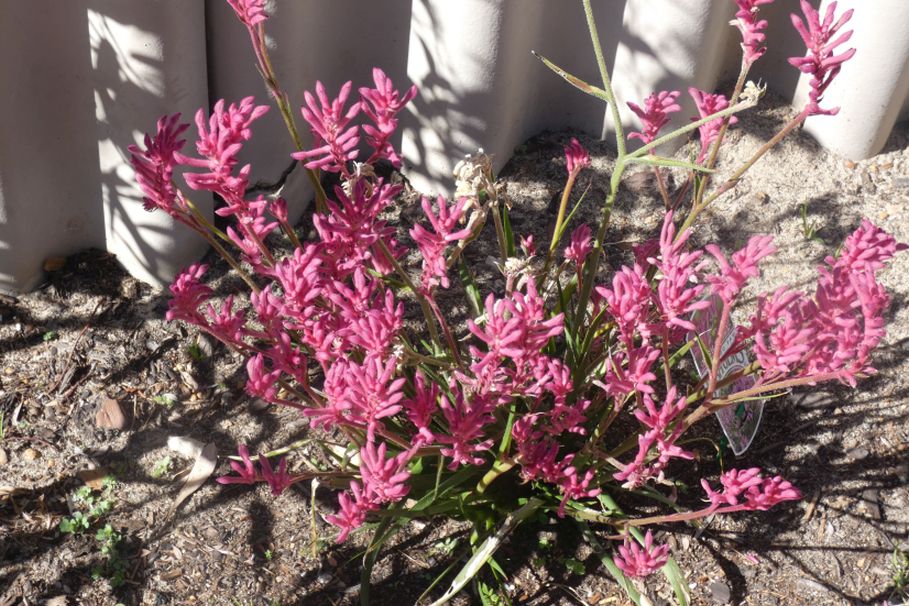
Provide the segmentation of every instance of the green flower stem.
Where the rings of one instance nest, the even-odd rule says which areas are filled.
[[[516,461],[511,457],[506,459],[499,459],[494,462],[492,467],[480,480],[475,489],[477,494],[483,494],[485,491],[497,478],[511,469],[516,465]]]
[[[288,96],[281,89],[271,62],[265,41],[264,26],[260,24],[252,41],[255,53],[257,57],[261,74],[275,101],[287,129],[293,141],[297,151],[303,151],[304,147],[295,123]],[[307,168],[306,171],[315,191],[316,211],[322,213],[327,211],[326,202],[327,196],[321,184],[318,172]],[[249,33],[253,36],[253,32]]]
[[[628,158],[635,158],[640,157],[657,147],[667,142],[690,132],[709,122],[711,122],[719,118],[724,118],[753,107],[757,104],[757,99],[747,99],[720,111],[716,112],[696,121],[690,123],[678,129],[660,137],[628,154]]]
[[[504,272],[508,257],[505,239],[506,239],[503,222],[501,216],[501,210],[497,204],[495,207],[491,209],[493,215],[494,223],[502,266]]]
[[[730,123],[731,116],[727,116],[723,121],[721,128],[716,139],[711,147],[709,156],[707,161],[706,168],[710,169],[714,168],[718,156],[718,152]],[[739,98],[745,83],[750,66],[743,58],[739,75],[734,87],[732,95],[729,99],[734,100]],[[711,176],[706,173],[701,180],[700,186],[696,194],[694,206],[700,204],[702,200]]]
[[[414,284],[406,271],[394,257],[381,237],[377,242],[379,249],[393,267],[406,286],[411,290],[420,304],[431,339],[434,345],[441,350],[442,348],[433,312],[426,298]]]
[[[598,31],[592,9],[590,0],[582,0],[586,19],[599,70],[608,104],[611,111],[615,129],[617,152],[620,159],[625,157],[626,153],[625,137],[622,123],[604,56],[599,38]]]
[[[575,169],[569,173],[567,181],[562,194],[553,233],[541,275],[541,280],[545,280],[556,248],[562,235],[563,227],[568,201],[576,179],[579,170]]]

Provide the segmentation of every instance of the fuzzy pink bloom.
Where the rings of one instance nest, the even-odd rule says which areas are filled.
[[[430,427],[434,414],[439,411],[439,397],[441,392],[438,384],[432,381],[427,381],[423,373],[417,369],[414,375],[414,396],[403,401],[403,405],[409,420],[417,427],[417,434],[415,441],[430,443],[435,440],[435,436]]]
[[[304,162],[307,169],[320,169],[330,172],[345,172],[346,163],[356,158],[358,154],[357,146],[359,142],[358,125],[348,126],[361,108],[361,103],[357,102],[345,111],[344,107],[350,94],[352,84],[349,80],[341,88],[337,97],[330,100],[321,81],[316,82],[316,93],[318,100],[308,91],[303,92],[307,107],[301,107],[301,113],[310,126],[314,141],[314,149],[292,153],[291,157]]]
[[[669,545],[654,545],[652,532],[648,530],[645,536],[644,546],[639,545],[637,541],[626,536],[624,544],[618,547],[619,555],[614,558],[615,565],[629,576],[639,578],[648,576],[661,568],[669,561]]]
[[[339,335],[346,337],[350,344],[361,347],[368,355],[374,355],[383,356],[388,353],[403,326],[404,310],[403,303],[396,301],[392,290],[387,290],[383,299],[372,307],[355,316],[348,318],[349,323],[346,329],[339,330]]]
[[[693,122],[730,107],[725,95],[708,93],[692,87],[687,90],[695,102],[700,117],[692,118]],[[716,140],[722,127],[723,119],[718,118],[699,126],[699,133],[701,148],[696,162],[700,163],[705,160],[711,144]],[[729,119],[729,125],[735,124],[739,120],[732,115]]]
[[[582,169],[590,166],[591,162],[588,152],[574,136],[570,141],[569,145],[564,146],[566,161],[566,167],[569,174],[577,174]]]
[[[265,10],[265,0],[226,0],[233,9],[242,23],[250,28],[266,20],[268,16]]]
[[[559,314],[549,319],[545,319],[545,310],[542,299],[537,292],[534,284],[531,280],[527,285],[527,294],[512,292],[507,298],[496,300],[491,292],[485,302],[485,322],[481,328],[472,320],[468,320],[467,325],[470,332],[487,345],[487,351],[477,363],[480,367],[507,358],[523,361],[538,354],[551,337],[561,334],[563,327],[563,314]]]
[[[839,31],[850,19],[853,13],[852,9],[845,11],[834,24],[837,1],[831,2],[828,6],[822,23],[819,14],[806,0],[801,0],[801,9],[805,16],[805,22],[795,14],[790,15],[793,25],[802,38],[807,48],[807,56],[789,58],[789,63],[803,72],[811,75],[809,99],[806,109],[810,115],[822,114],[833,115],[838,114],[839,108],[823,109],[819,106],[825,91],[841,69],[843,63],[855,55],[856,49],[850,49],[836,55],[836,47],[847,42],[852,36],[852,30],[837,35]]]
[[[536,246],[532,234],[528,234],[527,236],[521,237],[520,241],[520,245],[524,253],[528,257],[533,257],[536,253]]]
[[[208,331],[218,339],[228,344],[237,344],[241,342],[246,333],[246,322],[244,310],[234,310],[234,296],[230,295],[226,298],[218,310],[210,303],[207,308]]]
[[[490,408],[482,398],[477,396],[468,401],[461,390],[455,390],[453,399],[444,394],[440,397],[439,404],[448,425],[447,433],[437,435],[438,442],[449,445],[441,450],[441,454],[453,460],[447,467],[453,470],[463,464],[483,465],[485,459],[479,454],[489,450],[495,442],[491,439],[483,440],[486,425],[495,420]]]
[[[704,289],[704,285],[692,284],[692,279],[697,273],[696,263],[702,255],[701,251],[687,252],[685,246],[690,235],[690,230],[684,231],[676,241],[676,229],[672,221],[674,213],[668,212],[665,217],[660,239],[660,257],[652,261],[662,275],[658,281],[656,301],[663,321],[671,334],[678,329],[686,331],[696,330],[689,318],[692,312],[709,307],[709,301],[700,298]]]
[[[351,481],[349,492],[344,492],[338,495],[339,511],[335,514],[324,517],[328,522],[340,528],[339,536],[335,539],[339,543],[344,542],[351,531],[362,526],[365,521],[367,513],[379,508],[366,497],[360,484],[355,481]]]
[[[383,360],[376,356],[369,356],[361,364],[348,360],[345,364],[335,360],[326,374],[324,390],[328,401],[327,409],[308,409],[303,413],[314,418],[313,423],[320,422],[336,423],[342,419],[362,425],[373,431],[381,419],[397,414],[402,408],[404,378],[395,378],[396,364],[395,359]]]
[[[803,293],[788,291],[784,286],[770,295],[761,295],[758,300],[757,311],[751,321],[751,330],[754,334],[753,352],[765,373],[789,374],[798,368],[806,355],[814,346],[817,329],[812,320],[816,313],[816,307]]]
[[[268,402],[273,402],[277,396],[277,381],[281,375],[281,370],[274,370],[270,372],[266,372],[264,361],[264,357],[261,353],[248,358],[246,366],[248,379],[247,378],[246,391],[252,396],[261,398]]]
[[[414,84],[403,96],[394,86],[390,78],[379,68],[374,68],[372,73],[375,85],[374,89],[363,87],[359,89],[359,93],[365,102],[361,103],[361,108],[374,125],[363,125],[367,143],[373,148],[374,152],[367,162],[371,163],[379,159],[387,159],[395,168],[400,168],[401,161],[390,142],[390,138],[396,130],[398,122],[396,116],[417,94],[417,88]]]
[[[761,5],[770,4],[774,0],[736,0],[739,9],[735,15],[736,19],[732,22],[740,31],[742,35],[742,48],[744,53],[743,60],[747,65],[751,65],[765,53],[764,43],[766,38],[764,31],[769,23],[765,20],[758,20],[757,15]]]
[[[177,276],[169,288],[173,298],[168,303],[169,308],[165,316],[168,321],[181,320],[200,326],[207,326],[207,322],[198,308],[213,295],[212,288],[200,281],[207,270],[207,266],[203,264],[193,264]]]
[[[360,450],[360,472],[362,479],[365,493],[371,501],[380,504],[400,501],[409,491],[409,487],[405,483],[411,475],[406,469],[406,465],[415,452],[405,451],[394,457],[386,458],[387,446],[384,442],[376,446],[374,440],[370,439]]]
[[[635,263],[633,267],[623,266],[614,274],[611,288],[601,287],[596,287],[596,292],[606,301],[610,315],[615,319],[622,339],[628,347],[634,342],[634,338],[637,333],[646,340],[651,336],[651,328],[647,321],[649,313],[652,307],[651,289],[641,265]]]
[[[830,265],[836,267],[847,267],[855,271],[870,271],[874,272],[883,268],[885,262],[892,258],[896,253],[909,249],[909,245],[897,242],[894,237],[878,227],[866,218],[863,218],[860,227],[847,237],[838,258],[828,257],[825,261]]]
[[[701,483],[711,502],[711,507],[722,512],[728,512],[746,510],[766,510],[781,502],[791,500],[798,500],[802,498],[802,494],[788,482],[778,476],[771,478],[763,478],[760,468],[752,468],[744,470],[731,469],[720,476],[722,491],[714,491],[706,480],[701,479]]]
[[[417,223],[410,231],[410,235],[420,250],[423,262],[422,285],[424,291],[429,292],[438,284],[447,289],[450,285],[447,273],[447,266],[445,252],[448,244],[467,238],[470,234],[470,229],[455,230],[462,215],[467,199],[462,198],[450,207],[446,203],[444,196],[437,197],[438,215],[434,214],[429,198],[423,197],[421,205],[425,215],[433,227],[432,233]]]
[[[713,291],[725,304],[730,305],[734,302],[750,278],[759,277],[758,262],[762,259],[774,253],[778,249],[772,244],[773,236],[755,236],[750,239],[745,247],[733,254],[730,263],[717,245],[709,244],[705,248],[715,259],[720,268],[720,274],[706,276],[706,280],[711,284]]]
[[[628,139],[639,138],[645,145],[656,139],[660,129],[669,122],[668,114],[680,111],[681,107],[676,101],[680,94],[680,91],[659,91],[651,94],[645,99],[643,108],[632,102],[627,103],[628,107],[638,116],[644,127],[643,132],[632,132],[628,134]]]
[[[575,455],[567,455],[560,464],[562,468],[557,484],[562,492],[563,497],[557,510],[557,516],[563,517],[566,504],[570,500],[595,497],[603,491],[598,487],[590,488],[590,483],[594,480],[595,474],[593,470],[589,469],[582,475],[572,463]]]
[[[264,454],[259,454],[259,461],[262,479],[268,484],[274,496],[278,496],[293,483],[292,477],[287,473],[286,466],[286,458],[282,458],[279,463],[277,468],[273,469],[269,460]]]
[[[250,457],[246,444],[238,444],[238,453],[242,460],[242,463],[233,460],[229,461],[230,466],[237,475],[233,476],[226,475],[218,477],[216,481],[221,484],[254,484],[258,479],[258,475],[255,466]]]
[[[195,117],[198,134],[196,149],[201,158],[194,158],[177,153],[176,157],[183,165],[207,169],[207,173],[186,173],[184,177],[187,183],[192,189],[214,191],[226,199],[229,204],[236,204],[241,201],[248,182],[249,165],[243,166],[235,176],[232,171],[238,162],[237,157],[244,142],[252,137],[251,123],[269,111],[269,106],[256,106],[252,96],[244,98],[238,105],[233,103],[226,107],[223,98],[215,103],[211,115],[206,123],[204,112],[200,108]]]
[[[185,203],[172,183],[173,170],[178,161],[177,154],[184,145],[186,140],[178,138],[190,125],[179,123],[180,113],[158,119],[156,135],[152,137],[146,133],[144,140],[144,149],[134,145],[129,145],[130,161],[135,173],[137,183],[144,194],[143,203],[145,210],[150,211],[161,209],[182,222],[189,223],[182,215],[187,209]]]
[[[592,249],[592,232],[589,226],[582,224],[572,232],[568,246],[564,249],[564,255],[565,259],[575,264],[579,272],[586,258]]]
[[[395,196],[402,190],[402,186],[384,185],[380,180],[370,189],[365,180],[361,179],[356,182],[349,197],[339,186],[334,190],[338,202],[326,201],[330,213],[314,215],[313,222],[322,242],[322,263],[330,261],[334,263],[333,270],[343,276],[366,264],[382,274],[389,274],[393,269],[381,253],[377,253],[374,249],[380,238],[392,252],[397,245],[394,239],[394,229],[378,218],[380,213],[393,203]]]

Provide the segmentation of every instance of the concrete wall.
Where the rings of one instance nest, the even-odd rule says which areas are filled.
[[[222,97],[235,101],[250,94],[267,101],[244,30],[223,0],[0,0],[0,79],[5,93],[0,96],[0,290],[24,291],[40,283],[42,260],[91,246],[109,249],[140,279],[160,285],[205,252],[198,239],[162,214],[143,211],[125,150],[163,114],[181,110],[186,118]],[[591,83],[599,80],[580,3],[564,0],[332,0],[273,0],[266,28],[277,73],[296,105],[318,77],[333,92],[347,79],[367,85],[371,67],[380,66],[402,87],[415,82],[422,92],[402,120],[401,146],[409,179],[421,190],[447,193],[451,169],[460,157],[482,147],[503,165],[516,145],[541,129],[571,127],[607,137],[612,127],[603,105],[562,82],[529,54],[532,48]],[[594,0],[595,12],[619,99],[637,101],[657,89],[713,88],[718,81],[734,77],[738,66],[738,32],[727,23],[735,11],[732,0]],[[841,10],[855,7],[853,46],[859,51],[827,93],[825,106],[842,105],[839,116],[810,119],[806,127],[823,145],[850,159],[878,154],[895,122],[909,110],[909,3],[904,0],[840,0]],[[752,73],[798,105],[805,99],[807,80],[786,63],[786,57],[804,52],[787,14],[797,8],[797,0],[779,0],[761,13],[769,20],[768,52]],[[253,181],[274,182],[288,165],[291,147],[277,110],[259,121],[241,159],[254,165]],[[301,172],[296,170],[284,192],[298,217],[312,194]],[[694,112],[689,104],[676,118],[679,124]],[[193,199],[210,214],[211,199]],[[622,120],[634,124],[623,103]]]

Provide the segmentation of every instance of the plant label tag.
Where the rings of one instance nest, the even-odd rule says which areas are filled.
[[[717,411],[715,414],[734,454],[738,456],[744,453],[750,446],[758,430],[764,407],[764,399],[757,399],[740,402]],[[711,304],[704,309],[694,312],[691,319],[696,328],[696,333],[689,333],[689,339],[700,338],[700,342],[712,353],[712,349],[722,308],[722,302],[715,294],[707,297]],[[748,366],[752,362],[745,351],[740,351],[726,358],[722,359],[734,342],[736,331],[736,325],[730,320],[721,348],[721,362],[718,369],[718,380],[720,381],[727,376]],[[708,375],[710,369],[699,343],[695,342],[691,349],[692,358],[699,377],[703,378]],[[731,385],[717,390],[716,394],[720,396],[741,391],[752,387],[756,381],[751,375],[742,377]]]

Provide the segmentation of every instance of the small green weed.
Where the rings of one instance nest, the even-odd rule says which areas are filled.
[[[170,472],[172,465],[172,460],[170,456],[165,456],[156,461],[150,472],[151,477],[157,479],[161,478]]]
[[[44,342],[48,342],[57,339],[59,335],[57,331],[51,330],[43,334],[42,338]]]
[[[178,396],[172,393],[164,393],[153,396],[151,399],[154,403],[170,408],[177,404],[178,400]]]
[[[203,361],[205,359],[205,355],[201,347],[198,342],[194,341],[188,345],[186,350],[188,354],[194,361],[199,362]]]
[[[822,226],[818,221],[808,219],[808,202],[806,201],[800,206],[801,228],[802,234],[806,241],[816,241],[822,243],[824,243],[823,239],[818,236],[817,233]]]
[[[65,534],[80,534],[87,531],[111,511],[115,502],[113,492],[117,485],[116,479],[110,474],[103,479],[100,494],[96,495],[89,486],[82,486],[73,493],[71,501],[75,510],[72,515],[61,520],[59,526],[60,531]],[[99,545],[99,550],[105,561],[93,569],[92,576],[95,580],[102,577],[108,578],[112,586],[116,587],[125,583],[126,563],[120,552],[121,534],[114,530],[110,524],[105,524],[96,531],[95,538]]]
[[[902,598],[909,598],[909,554],[898,547],[895,547],[891,559],[891,573],[894,592]]]

